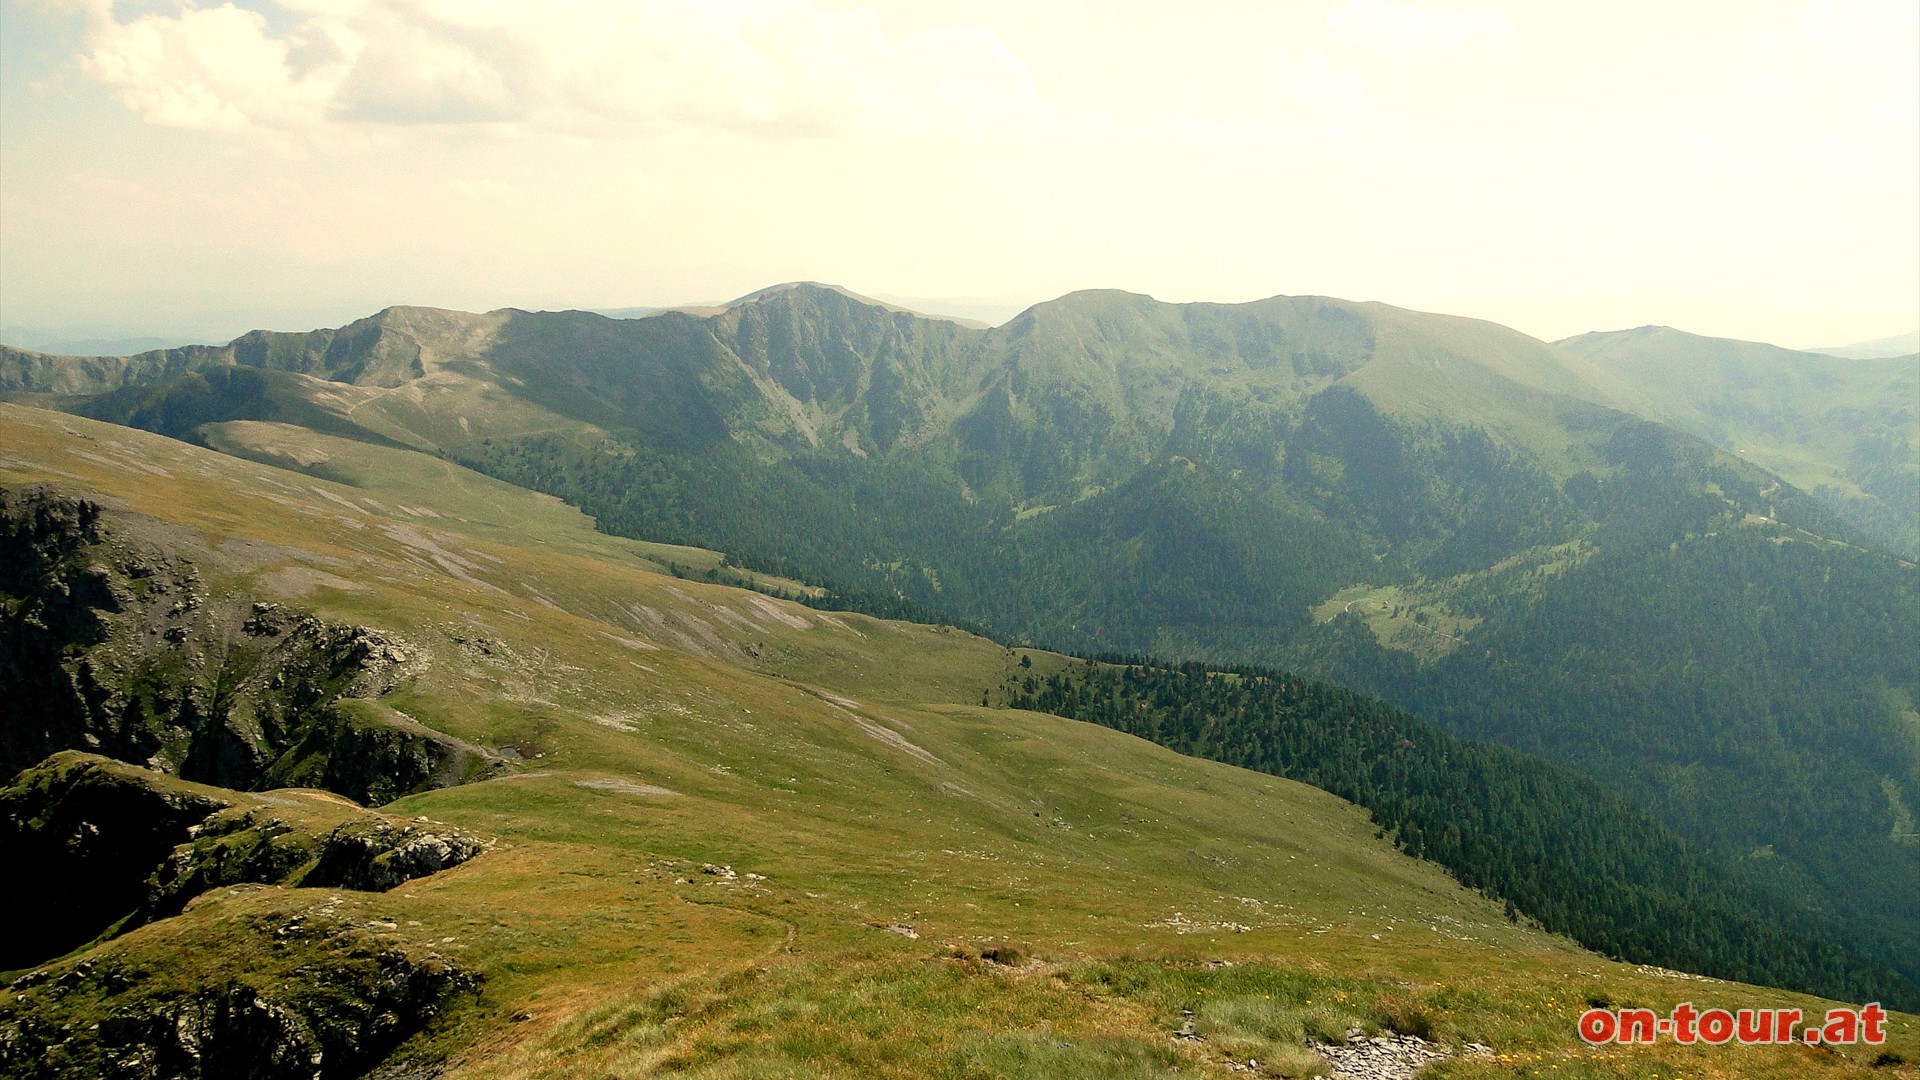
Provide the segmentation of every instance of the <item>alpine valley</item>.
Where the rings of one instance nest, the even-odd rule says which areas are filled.
[[[1318,297],[1180,306],[1113,290],[1070,294],[988,329],[802,282],[716,307],[644,315],[392,308],[348,326],[117,357],[60,357],[0,346],[0,801],[0,853],[17,897],[0,998],[0,1074],[11,1076],[749,1077],[1412,1076],[1787,1076],[1920,1075],[1920,574],[1920,356],[1852,360],[1649,327],[1547,343],[1491,323]],[[1885,1046],[1586,1045],[1575,1022],[1588,1007],[1671,1006],[1736,1008],[1885,1002],[1893,1013]]]

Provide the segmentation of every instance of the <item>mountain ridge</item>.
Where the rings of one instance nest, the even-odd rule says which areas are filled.
[[[1871,359],[1920,353],[1920,331],[1911,331],[1904,334],[1858,342],[1847,345],[1812,348],[1803,351],[1817,352],[1844,358]]]
[[[1704,337],[1665,327],[1644,327],[1629,331],[1581,335],[1556,344],[1620,376],[1636,396],[1641,413],[1691,432],[1759,463],[1827,502],[1881,541],[1910,556],[1920,554],[1920,403],[1920,355],[1849,359],[1732,339]]]

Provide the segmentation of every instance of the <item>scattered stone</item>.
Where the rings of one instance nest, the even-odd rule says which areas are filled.
[[[1237,934],[1251,932],[1252,926],[1232,921],[1197,920],[1177,911],[1165,918],[1144,924],[1148,929],[1167,929],[1179,934],[1232,932]]]
[[[1389,1032],[1370,1037],[1358,1028],[1350,1030],[1346,1044],[1312,1044],[1312,1048],[1333,1066],[1335,1080],[1411,1080],[1423,1067],[1452,1055],[1417,1036]]]
[[[1710,977],[1651,965],[1637,965],[1635,971],[1641,974],[1660,978],[1711,983],[1720,981]]]

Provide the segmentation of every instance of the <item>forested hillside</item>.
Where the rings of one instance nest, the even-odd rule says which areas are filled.
[[[1740,859],[1813,903],[1851,919],[1887,922],[1906,941],[1920,940],[1920,861],[1911,794],[1920,782],[1911,689],[1920,679],[1920,654],[1910,646],[1920,607],[1911,569],[1889,554],[1795,539],[1761,528],[1735,528],[1596,555],[1580,569],[1544,585],[1535,603],[1487,613],[1487,631],[1472,640],[1493,662],[1459,651],[1426,668],[1393,664],[1364,632],[1348,634],[1349,651],[1330,667],[1461,734],[1490,739],[1575,765],[1633,798],[1712,850]],[[1717,608],[1697,602],[1699,596],[1738,598]]]

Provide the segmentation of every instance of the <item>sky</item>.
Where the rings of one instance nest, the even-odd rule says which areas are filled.
[[[1001,315],[1079,288],[1120,288],[1180,302],[1312,293],[1492,319],[1544,338],[1650,324],[1800,347],[1841,344],[1920,328],[1920,5],[1910,0],[1047,0],[235,0],[0,0],[0,336],[229,338],[247,329],[333,326],[399,302],[472,310],[632,307],[724,300],[785,280],[818,280],[927,308]]]

